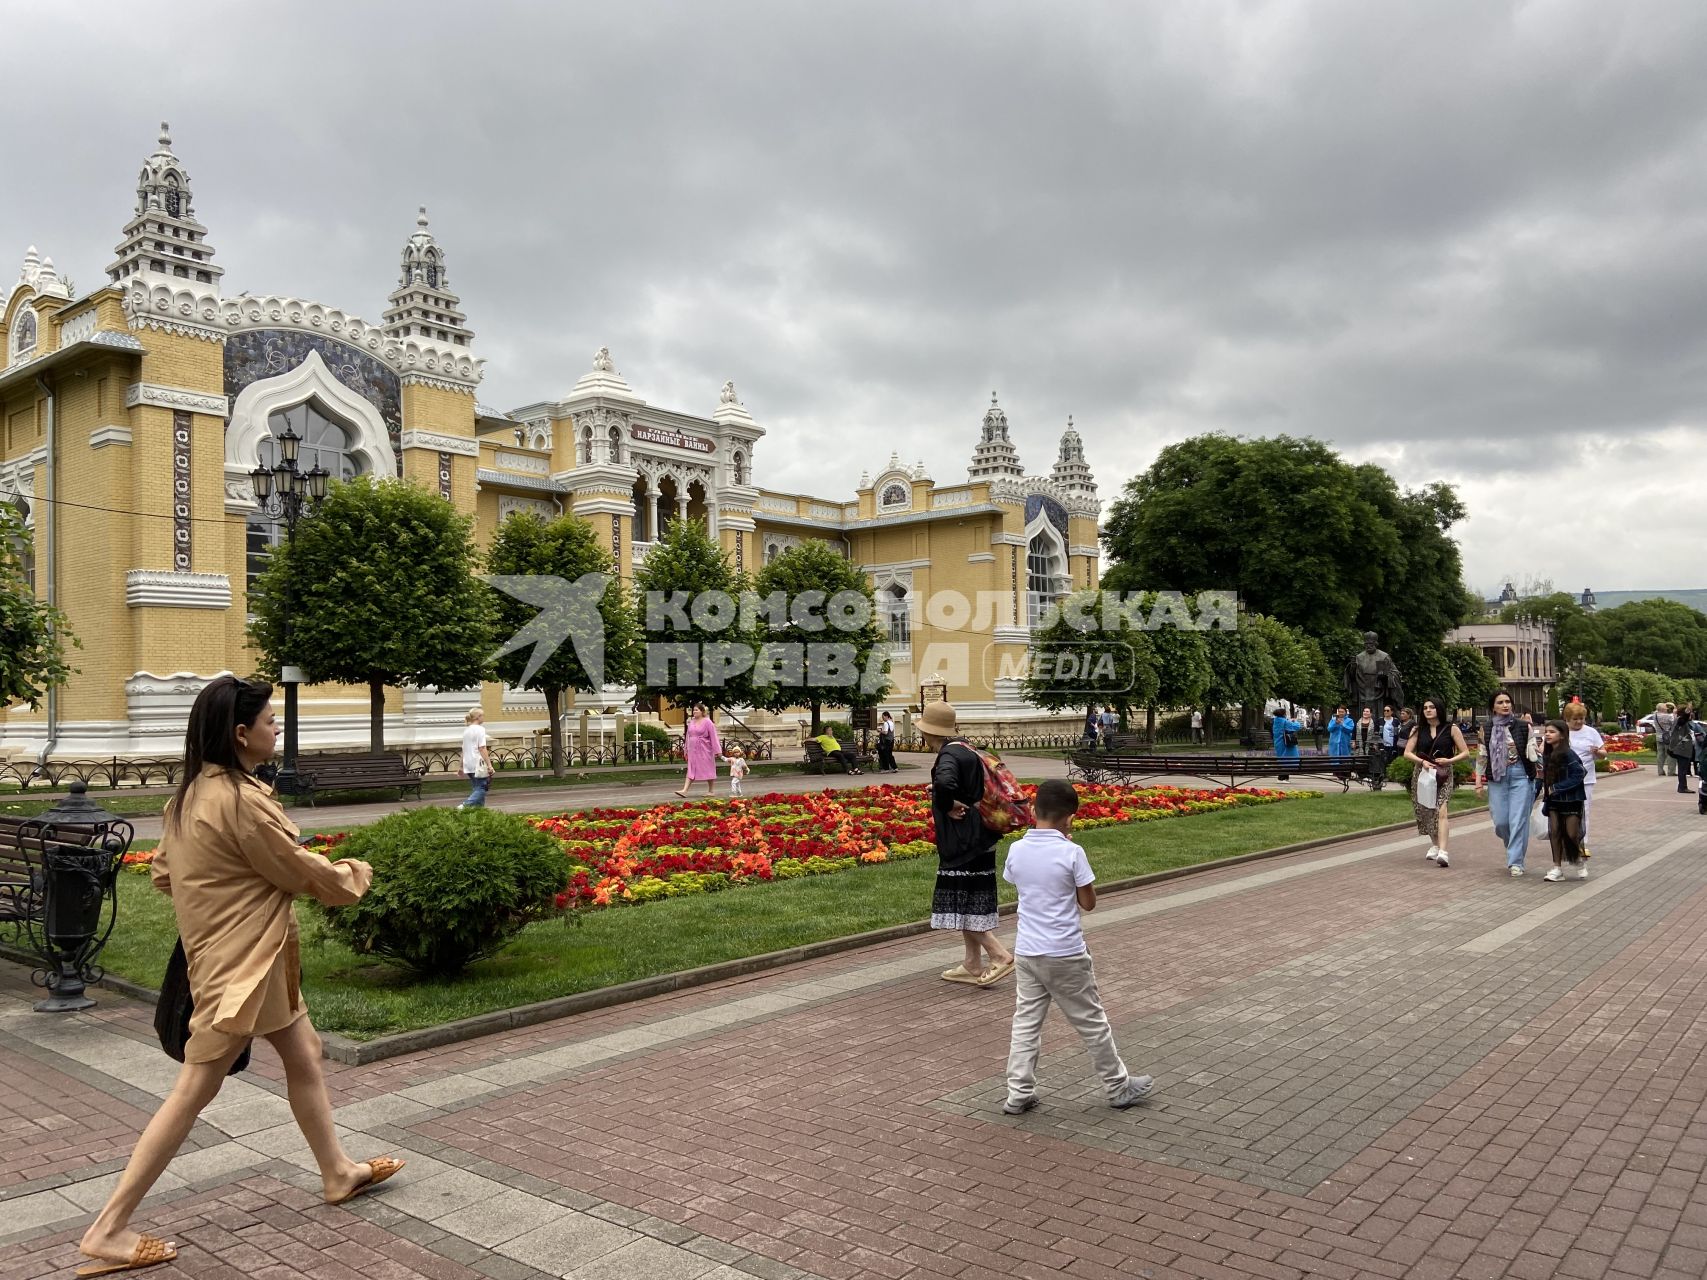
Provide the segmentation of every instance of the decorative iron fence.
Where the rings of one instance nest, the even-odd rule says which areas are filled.
[[[183,766],[182,758],[120,758],[116,756],[102,759],[53,759],[40,766],[27,761],[0,761],[0,785],[11,784],[24,791],[34,788],[41,790],[56,789],[74,780],[96,787],[117,788],[127,786],[175,786],[181,777]]]

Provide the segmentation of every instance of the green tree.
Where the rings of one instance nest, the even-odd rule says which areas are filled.
[[[1131,481],[1110,509],[1103,537],[1113,561],[1106,582],[1115,589],[1235,590],[1250,611],[1273,617],[1322,643],[1345,628],[1376,630],[1402,669],[1480,607],[1462,585],[1461,556],[1449,532],[1465,511],[1447,485],[1404,493],[1380,466],[1348,464],[1321,441],[1280,437],[1250,441],[1208,434],[1165,447],[1151,468]]]
[[[474,687],[488,672],[493,643],[495,600],[476,574],[479,559],[471,537],[472,522],[439,497],[408,481],[363,477],[333,486],[324,503],[299,523],[294,540],[275,547],[249,595],[250,635],[262,658],[262,669],[275,679],[285,663],[301,666],[308,681],[365,684],[370,692],[370,750],[384,750],[384,690],[388,685],[455,690]],[[291,641],[286,646],[287,610]]]
[[[1205,708],[1210,711],[1235,706],[1242,708],[1241,722],[1244,734],[1252,733],[1276,680],[1276,669],[1265,641],[1259,629],[1242,626],[1232,630],[1215,629],[1202,633],[1211,676],[1204,693]]]
[[[1031,636],[1034,662],[1024,683],[1025,698],[1035,705],[1053,710],[1108,705],[1115,707],[1123,721],[1132,708],[1154,704],[1159,686],[1158,660],[1152,642],[1164,633],[1146,633],[1133,625],[1131,610],[1121,609],[1103,618],[1101,593],[1086,589],[1069,596]]]
[[[876,615],[876,603],[866,575],[820,540],[810,540],[784,550],[758,572],[753,589],[761,599],[781,599],[771,606],[780,617],[761,611],[759,637],[762,646],[776,646],[775,654],[803,654],[797,670],[791,660],[779,661],[773,670],[783,677],[770,683],[771,664],[755,674],[752,686],[753,705],[776,711],[801,706],[809,707],[812,733],[820,733],[822,707],[868,708],[877,706],[889,692],[885,651],[889,634]],[[833,668],[828,658],[813,655],[828,653],[824,646],[840,648]]]
[[[1656,669],[1674,677],[1690,680],[1707,677],[1707,614],[1678,602],[1660,597],[1627,603],[1592,615],[1593,625],[1603,639],[1605,661],[1611,665],[1642,670]]]
[[[1281,698],[1297,704],[1316,706],[1329,710],[1344,696],[1338,691],[1338,682],[1331,678],[1321,648],[1314,639],[1276,619],[1255,613],[1245,613],[1240,624],[1252,629],[1262,637],[1275,670],[1275,681],[1263,698]]]
[[[80,647],[61,611],[37,599],[29,583],[25,561],[31,554],[31,537],[18,510],[11,503],[0,502],[0,709],[20,701],[35,709],[50,689],[63,687],[75,671],[66,661],[66,643]]]
[[[603,634],[602,667],[590,672],[579,646],[566,640],[523,682],[535,654],[531,643],[496,659],[496,675],[512,687],[521,686],[542,692],[548,708],[552,773],[561,778],[565,772],[562,717],[564,692],[597,694],[603,685],[629,685],[639,677],[642,661],[639,627],[632,601],[616,575],[613,561],[588,523],[569,514],[548,521],[535,512],[516,512],[500,525],[487,558],[491,574],[558,578],[571,585],[590,573],[610,578],[596,604],[596,617],[566,619],[571,625],[598,629]],[[538,607],[501,592],[497,601],[498,630],[501,636],[518,636],[541,614]]]
[[[1444,718],[1452,719],[1462,704],[1457,675],[1442,646],[1438,644],[1431,650],[1424,650],[1411,660],[1410,669],[1401,668],[1406,700],[1420,720],[1423,701],[1428,698],[1436,699]]]
[[[1158,710],[1188,708],[1201,705],[1213,676],[1203,633],[1170,625],[1165,625],[1144,634],[1153,652],[1157,677],[1155,693],[1146,706],[1146,739],[1153,743],[1155,739],[1155,723]],[[1212,717],[1204,717],[1206,741],[1213,735]],[[1145,608],[1153,607],[1148,600]]]
[[[1453,644],[1444,647],[1444,655],[1457,683],[1459,704],[1464,707],[1472,709],[1479,715],[1487,709],[1501,683],[1492,665],[1479,648],[1464,644]]]
[[[698,520],[675,520],[668,522],[662,538],[654,543],[635,576],[646,660],[637,685],[641,695],[667,698],[681,705],[700,702],[713,709],[753,703],[751,669],[758,632],[751,619],[741,618],[740,597],[748,585]]]

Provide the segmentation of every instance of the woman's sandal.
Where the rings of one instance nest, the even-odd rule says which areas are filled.
[[[966,969],[963,964],[946,971],[941,975],[944,981],[973,985],[981,985],[983,980],[983,972],[975,973]]]
[[[379,1157],[366,1162],[371,1174],[369,1179],[358,1184],[339,1198],[326,1201],[328,1205],[340,1205],[373,1189],[393,1176],[404,1166],[405,1162],[391,1157]]]
[[[984,971],[977,981],[979,986],[987,986],[991,985],[1012,973],[1016,963],[1011,959],[1006,961],[998,963]]]
[[[173,1261],[178,1255],[174,1245],[155,1236],[143,1234],[139,1238],[129,1261],[120,1262],[99,1259],[92,1265],[79,1268],[75,1274],[79,1277],[94,1277],[147,1268]]]

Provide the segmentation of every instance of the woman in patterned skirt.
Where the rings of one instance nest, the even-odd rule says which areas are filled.
[[[1453,766],[1461,759],[1469,759],[1470,753],[1459,727],[1446,720],[1439,699],[1427,698],[1421,705],[1420,716],[1405,745],[1405,756],[1414,765],[1411,792],[1418,833],[1431,838],[1427,859],[1443,869],[1450,866],[1447,846],[1450,798],[1453,788]],[[1424,772],[1435,771],[1438,783],[1435,805],[1429,806],[1417,802],[1417,784]]]
[[[923,709],[920,726],[927,745],[938,752],[932,769],[932,812],[940,864],[932,901],[931,928],[961,931],[965,945],[964,962],[941,975],[948,981],[988,987],[1014,971],[1014,957],[994,934],[999,922],[997,906],[996,835],[986,828],[975,807],[983,792],[983,762],[959,734],[956,713],[947,702],[936,702]]]

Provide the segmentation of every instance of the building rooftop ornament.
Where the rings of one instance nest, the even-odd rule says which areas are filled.
[[[1096,492],[1095,481],[1085,458],[1082,440],[1074,428],[1072,416],[1069,415],[1067,427],[1060,440],[1058,456],[1050,478],[1067,493],[1084,496],[1094,496]]]
[[[27,250],[18,283],[28,287],[41,296],[54,296],[70,299],[70,288],[57,274],[51,258],[39,257],[37,247],[32,244]]]
[[[712,416],[714,421],[726,425],[757,429],[757,425],[739,399],[733,380],[724,382],[719,394],[719,404]]]
[[[592,370],[577,381],[571,393],[571,398],[597,396],[643,403],[616,369],[608,347],[600,347],[593,357]]]
[[[145,160],[138,181],[136,209],[116,249],[117,259],[106,268],[111,282],[117,284],[136,274],[147,273],[196,281],[217,291],[223,269],[213,262],[214,250],[205,240],[206,228],[194,217],[192,185],[186,169],[173,152],[168,124],[162,121],[157,150]]]
[[[1007,417],[998,404],[996,394],[992,392],[991,406],[984,416],[980,440],[974,451],[969,477],[974,480],[1008,477],[1021,478],[1025,474],[1017,452],[1009,437]]]
[[[871,479],[868,471],[862,469],[856,488],[860,491],[868,490],[871,486]]]
[[[444,253],[430,232],[426,208],[419,208],[415,232],[408,238],[402,251],[399,285],[389,297],[389,306],[383,315],[383,330],[390,336],[400,338],[416,337],[461,347],[470,346],[473,334],[466,326],[466,315],[459,310],[459,297],[450,291]]]
[[[923,480],[927,478],[927,473],[924,460],[920,458],[917,462],[912,472],[912,478],[916,480]]]

